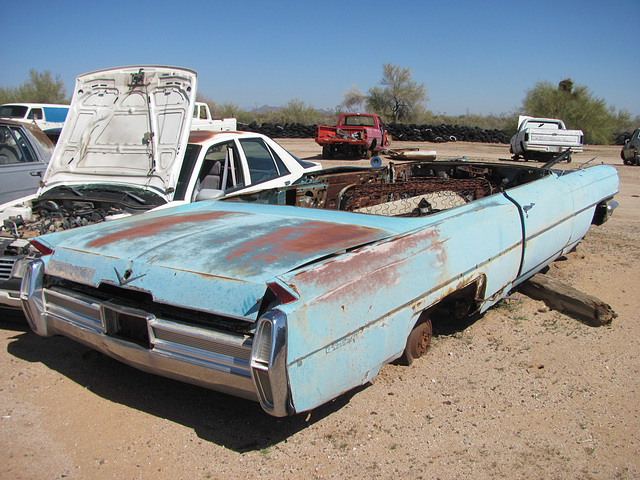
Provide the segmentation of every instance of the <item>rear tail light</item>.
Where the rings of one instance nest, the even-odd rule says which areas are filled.
[[[280,305],[291,303],[298,299],[296,295],[279,283],[275,282],[271,282],[273,283],[268,283],[268,287],[278,300]]]
[[[30,244],[35,248],[44,256],[51,255],[53,252],[53,250],[45,245],[41,243],[36,240],[30,240]]]
[[[260,318],[253,341],[250,363],[252,378],[254,382],[262,408],[271,415],[281,417],[294,413],[290,401],[287,368],[287,340],[286,317],[280,310],[272,310]]]

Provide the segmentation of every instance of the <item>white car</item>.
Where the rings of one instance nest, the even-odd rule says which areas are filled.
[[[321,164],[301,160],[292,155],[270,138],[257,133],[204,130],[190,131],[196,93],[196,72],[175,67],[144,66],[109,69],[82,75],[77,78],[70,110],[37,194],[0,206],[0,306],[20,307],[18,292],[24,262],[36,254],[29,246],[27,238],[43,233],[68,229],[170,206],[221,197],[230,192],[247,191],[289,185],[306,173],[321,169]]]

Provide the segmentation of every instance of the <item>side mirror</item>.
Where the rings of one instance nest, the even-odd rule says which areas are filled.
[[[199,201],[215,199],[224,196],[224,191],[215,189],[204,189],[199,191],[196,197],[195,201]]]

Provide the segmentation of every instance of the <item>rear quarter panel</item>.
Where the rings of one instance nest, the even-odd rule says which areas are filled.
[[[479,278],[487,280],[482,294],[487,309],[496,293],[498,297],[517,275],[521,257],[521,224],[517,207],[503,196],[499,194],[422,219],[414,219],[416,228],[394,238],[361,248],[280,278],[300,294],[300,301],[284,306],[288,317],[288,370],[293,400],[297,412],[313,408],[358,385],[365,383],[376,375],[381,366],[398,357],[403,351],[408,334],[422,311],[453,291]]]
[[[574,203],[573,207],[575,214],[570,241],[564,251],[565,253],[571,250],[587,232],[591,224],[597,204],[618,192],[619,180],[616,169],[612,166],[598,165],[592,167],[567,173],[558,179],[568,185],[572,192]]]

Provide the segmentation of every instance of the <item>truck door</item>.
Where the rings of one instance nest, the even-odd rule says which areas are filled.
[[[547,263],[560,255],[563,249],[570,241],[573,226],[574,206],[572,190],[569,185],[564,182],[559,181],[557,175],[553,173],[543,178],[507,191],[505,195],[518,206],[521,218],[523,233],[523,251],[521,264],[516,284],[536,273]]]

